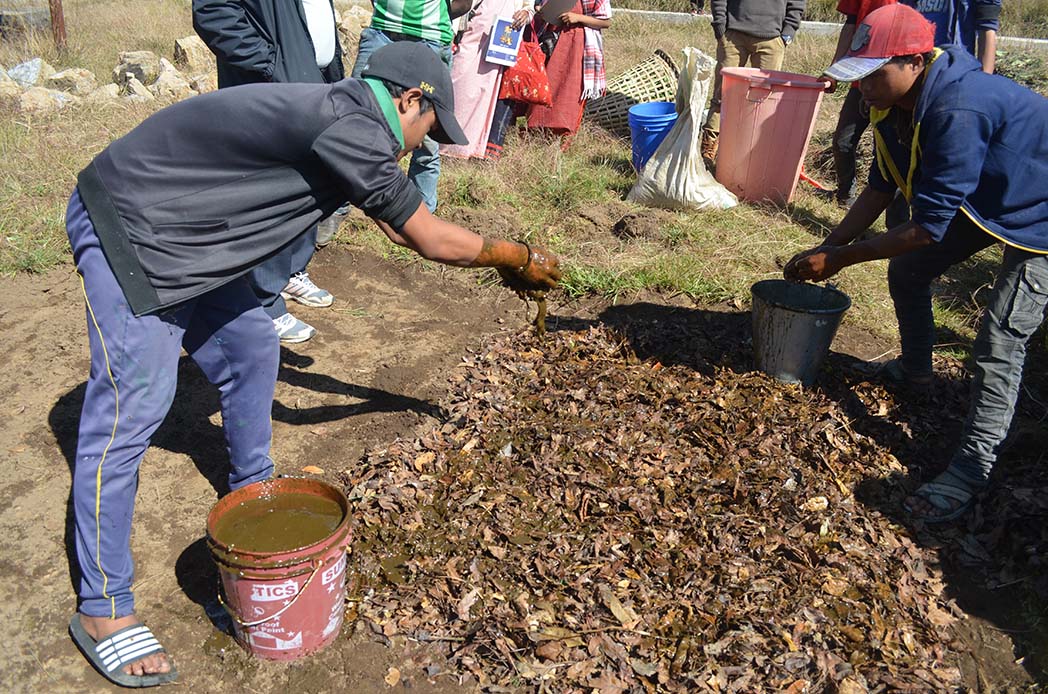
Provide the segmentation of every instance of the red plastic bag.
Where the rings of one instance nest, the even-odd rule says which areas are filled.
[[[523,41],[520,46],[516,65],[506,69],[503,75],[498,97],[534,105],[553,106],[549,80],[545,68],[545,55],[536,41]]]

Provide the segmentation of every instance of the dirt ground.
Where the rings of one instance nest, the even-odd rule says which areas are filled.
[[[280,474],[299,474],[305,465],[319,466],[332,482],[367,449],[409,436],[437,421],[447,371],[472,348],[497,331],[521,329],[527,318],[522,304],[507,291],[468,284],[461,274],[451,275],[388,262],[364,252],[332,248],[318,254],[311,271],[316,280],[338,298],[332,309],[295,311],[321,331],[316,340],[284,349],[274,408],[274,457]],[[66,627],[75,607],[71,562],[65,548],[70,535],[68,498],[77,424],[89,365],[83,304],[75,274],[67,267],[42,276],[3,278],[0,296],[0,334],[7,348],[0,384],[7,406],[0,438],[6,469],[0,484],[5,503],[0,511],[0,575],[9,597],[0,606],[11,640],[0,656],[0,687],[4,691],[113,691],[86,663],[68,637]],[[203,541],[204,520],[227,468],[216,393],[191,362],[183,358],[177,399],[142,466],[132,545],[136,558],[138,612],[172,653],[180,671],[179,687],[204,692],[322,692],[469,691],[472,686],[449,675],[426,647],[396,638],[391,647],[381,645],[349,618],[338,641],[322,653],[290,665],[250,660],[214,627],[216,576]],[[959,637],[971,645],[969,656],[993,682],[1026,683],[1008,636],[981,618],[972,618]],[[845,328],[834,347],[862,359],[884,354],[891,346]],[[573,320],[614,316],[618,307],[553,304],[550,312],[569,328]],[[644,297],[635,304],[670,321],[675,308],[691,306],[687,299]],[[732,307],[722,307],[737,314],[736,329],[744,330],[748,317]],[[393,688],[384,681],[393,666],[402,673]]]

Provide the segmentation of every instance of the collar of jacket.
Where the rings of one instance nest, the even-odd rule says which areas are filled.
[[[374,94],[377,101],[387,122],[394,134],[399,144],[401,151],[405,148],[405,142],[401,124],[397,110],[392,98],[388,90],[383,82],[373,78],[363,78],[363,80],[370,88]]]
[[[920,120],[913,123],[913,131],[910,149],[910,160],[905,178],[890,154],[881,130],[876,126],[891,114],[892,108],[882,109],[871,107],[870,112],[870,121],[873,126],[875,145],[877,152],[876,160],[882,175],[886,180],[893,180],[903,194],[906,200],[910,201],[912,197],[913,178],[920,160],[919,134],[920,130]],[[932,57],[920,78],[924,83],[932,65],[944,53],[940,48],[934,48]],[[918,109],[916,104],[911,117],[915,117]]]

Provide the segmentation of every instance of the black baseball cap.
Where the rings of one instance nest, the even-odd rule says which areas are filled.
[[[397,41],[380,48],[371,55],[361,76],[379,79],[408,89],[419,88],[434,107],[438,127],[436,132],[431,132],[430,136],[439,143],[464,145],[469,141],[454,115],[454,94],[450,72],[433,49],[421,42]]]

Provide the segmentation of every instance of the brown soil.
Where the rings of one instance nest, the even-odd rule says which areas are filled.
[[[664,229],[674,218],[673,213],[664,210],[654,209],[646,209],[626,214],[614,224],[612,232],[621,239],[657,239],[661,237]]]
[[[330,482],[357,463],[364,451],[429,430],[438,420],[448,371],[470,350],[498,331],[524,329],[530,313],[509,291],[480,288],[462,276],[389,263],[371,255],[335,247],[319,253],[311,269],[315,279],[338,298],[330,310],[295,309],[321,331],[316,340],[282,350],[283,363],[275,399],[273,455],[280,473],[299,474],[306,465],[318,466]],[[0,655],[0,688],[4,691],[114,691],[90,668],[67,636],[66,626],[76,607],[66,540],[70,537],[68,501],[70,470],[88,366],[83,304],[75,274],[67,268],[41,276],[5,278],[0,299],[0,332],[7,347],[0,385],[8,409],[0,435],[0,451],[5,452],[0,529],[6,551],[0,559],[0,574],[9,596],[0,607],[10,642]],[[349,617],[340,638],[324,652],[290,665],[251,660],[216,630],[207,614],[214,611],[215,573],[202,539],[204,520],[227,466],[215,392],[191,362],[183,359],[176,402],[143,462],[132,543],[136,561],[138,610],[175,658],[185,690],[270,692],[389,691],[453,692],[474,689],[445,671],[437,650],[396,637],[389,643]],[[549,330],[576,329],[595,319],[618,325],[630,337],[639,356],[658,348],[638,325],[702,320],[707,346],[721,344],[724,351],[703,356],[714,363],[736,366],[739,340],[745,340],[749,316],[730,305],[694,312],[688,299],[652,295],[618,307],[599,303],[550,306]],[[1025,687],[1030,681],[1004,628],[1027,629],[1023,623],[1002,624],[993,614],[958,602],[982,616],[968,620],[958,637],[970,652],[966,667],[974,689]],[[871,358],[891,348],[861,333],[844,330],[835,346],[858,358]]]

